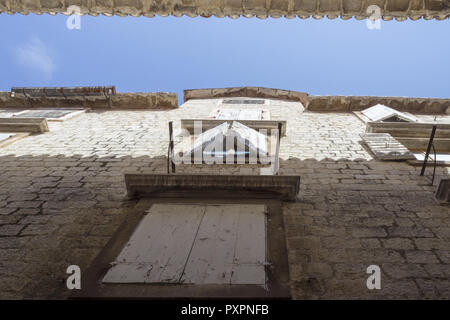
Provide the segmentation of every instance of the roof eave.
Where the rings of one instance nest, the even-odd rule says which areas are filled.
[[[182,16],[197,17],[228,17],[232,18],[247,17],[256,17],[262,19],[270,17],[275,18],[308,18],[321,19],[325,17],[332,19],[340,17],[345,20],[352,18],[361,20],[377,14],[384,20],[390,20],[394,19],[401,21],[408,19],[415,20],[423,19],[428,20],[432,19],[441,20],[450,18],[450,0],[432,0],[426,1],[404,0],[346,0],[334,1],[304,0],[300,1],[292,0],[273,0],[269,2],[264,0],[233,1],[227,0],[213,0],[209,1],[195,0],[181,0],[177,1],[169,0],[151,1],[143,0],[100,1],[96,0],[85,1],[75,0],[58,1],[50,0],[20,0],[14,1],[0,0],[0,13],[16,14],[14,13],[27,14],[32,13],[39,14],[46,13],[54,15],[60,13],[68,15],[75,13],[82,15],[88,14],[95,16],[100,14],[108,16],[144,16],[148,17],[161,16],[165,17],[170,15],[178,17]],[[375,12],[371,6],[377,6],[379,11]]]

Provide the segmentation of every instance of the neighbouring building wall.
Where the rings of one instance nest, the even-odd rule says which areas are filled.
[[[287,120],[287,134],[281,141],[280,174],[301,175],[300,201],[283,204],[293,298],[450,298],[450,208],[435,203],[434,194],[439,178],[448,176],[448,169],[438,168],[435,186],[429,186],[431,170],[427,170],[425,177],[419,177],[419,169],[402,162],[376,162],[360,142],[359,134],[365,131],[365,125],[352,113],[319,113],[303,110],[299,102],[274,101],[269,108],[272,119]],[[189,118],[205,118],[217,106],[213,100],[190,100],[177,109],[162,111],[97,111],[86,113],[65,121],[44,134],[30,136],[0,149],[0,298],[66,297],[71,293],[65,288],[66,267],[77,263],[84,270],[101,250],[135,204],[136,200],[127,200],[123,172],[166,172],[168,139],[168,121]],[[366,287],[366,268],[374,263],[382,268],[382,290],[369,291]]]

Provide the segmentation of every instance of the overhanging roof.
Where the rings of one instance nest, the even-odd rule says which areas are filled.
[[[209,0],[116,0],[112,1],[96,0],[68,0],[64,1],[46,0],[0,0],[0,11],[11,14],[18,13],[24,14],[33,13],[40,14],[44,13],[55,14],[60,13],[71,14],[66,10],[72,5],[79,6],[81,14],[97,15],[140,16],[154,17],[155,15],[164,16],[187,16],[194,17],[198,16],[207,17],[213,16],[237,18],[241,16],[248,17],[257,17],[263,19],[269,17],[276,18],[280,17],[293,18],[298,17],[304,19],[311,17],[318,19],[325,17],[332,19],[339,17],[343,19],[349,19],[353,17],[357,19],[364,19],[373,14],[366,9],[371,5],[377,5],[381,10],[382,20],[390,20],[395,19],[401,21],[409,18],[413,20],[424,19],[435,19],[442,20],[450,17],[450,0]]]

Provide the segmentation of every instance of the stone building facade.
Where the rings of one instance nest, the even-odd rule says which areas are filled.
[[[420,167],[403,162],[377,160],[361,142],[360,134],[364,132],[366,126],[352,111],[370,106],[373,101],[395,101],[395,108],[408,110],[420,119],[450,123],[448,100],[425,99],[418,111],[409,107],[407,98],[312,97],[287,91],[252,88],[219,90],[185,91],[186,102],[179,107],[158,96],[163,103],[150,102],[138,110],[133,109],[133,102],[117,107],[95,108],[89,101],[83,106],[92,108],[86,112],[62,122],[49,122],[49,132],[34,134],[0,148],[0,298],[68,298],[72,292],[65,287],[67,265],[79,265],[83,273],[137,204],[137,200],[128,198],[123,173],[166,173],[169,121],[173,121],[176,133],[180,119],[207,118],[223,97],[236,96],[251,98],[262,97],[269,102],[263,107],[270,111],[271,119],[287,121],[285,137],[281,137],[279,175],[296,175],[301,177],[298,200],[283,203],[283,214],[288,258],[291,296],[295,299],[450,299],[450,208],[435,201],[434,193],[441,178],[448,178],[449,167],[437,167],[435,183],[430,185],[432,170],[428,168],[424,176],[420,176]],[[246,166],[197,166],[179,166],[178,172],[259,175],[258,169]],[[368,265],[379,265],[382,271],[381,290],[367,290]],[[4,95],[1,104],[2,118],[30,106],[14,104]]]

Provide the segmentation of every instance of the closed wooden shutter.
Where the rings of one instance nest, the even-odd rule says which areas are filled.
[[[232,120],[262,120],[262,110],[260,109],[216,109],[212,114],[213,117],[217,119]]]
[[[0,133],[0,142],[9,138],[15,135],[13,134],[15,133]]]
[[[414,154],[389,134],[387,133],[364,133],[366,134],[361,134],[361,138],[373,153],[377,159],[384,160],[402,160],[415,159]]]
[[[210,118],[221,120],[270,120],[270,114],[269,110],[265,109],[249,109],[244,106],[240,109],[232,109],[222,108],[214,109],[209,115]]]

